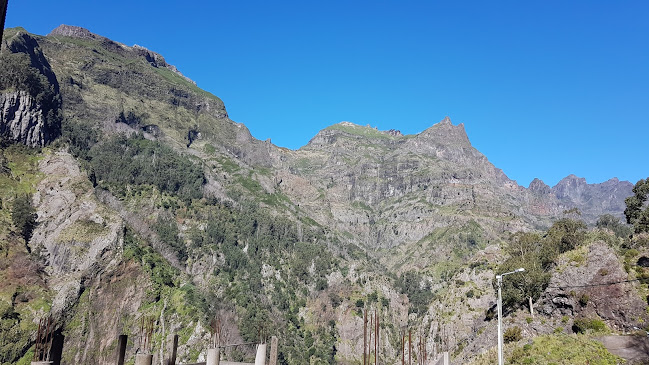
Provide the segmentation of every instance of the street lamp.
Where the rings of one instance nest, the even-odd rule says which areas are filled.
[[[500,275],[496,275],[498,290],[498,299],[497,303],[498,311],[498,361],[499,365],[504,365],[503,356],[503,342],[502,319],[502,297],[501,293],[502,279],[505,276],[511,274],[525,271],[524,267]]]

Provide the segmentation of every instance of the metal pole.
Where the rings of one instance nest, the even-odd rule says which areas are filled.
[[[503,351],[502,328],[502,296],[501,292],[502,280],[502,276],[497,274],[496,279],[497,279],[498,293],[497,307],[498,313],[498,361],[499,365],[504,365],[503,358]]]

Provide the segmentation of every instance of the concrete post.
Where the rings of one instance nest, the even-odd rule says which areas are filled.
[[[127,342],[127,335],[120,335],[118,339],[117,356],[117,365],[124,365],[125,358],[125,354]]]
[[[219,365],[220,361],[220,349],[221,348],[217,347],[216,348],[208,349],[207,354],[206,365]]]
[[[136,357],[135,361],[135,365],[152,365],[153,355],[151,354],[137,354]]]
[[[443,353],[443,365],[450,365],[450,359],[449,352],[447,351]]]
[[[534,317],[533,303],[532,298],[533,297],[529,297],[529,308],[531,317]]]
[[[257,351],[255,359],[255,365],[265,365],[266,359],[266,344],[261,344],[257,345]]]
[[[271,345],[270,358],[269,365],[277,365],[278,349],[278,339],[276,336],[272,336],[271,339]]]

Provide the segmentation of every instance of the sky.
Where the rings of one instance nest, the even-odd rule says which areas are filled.
[[[21,26],[32,33],[45,35],[60,24],[76,25],[127,45],[137,44],[159,53],[202,88],[223,99],[231,120],[245,124],[254,136],[294,150],[306,144],[319,130],[343,120],[384,130],[397,129],[406,134],[418,133],[449,116],[455,125],[463,122],[471,143],[497,167],[525,187],[536,176],[551,186],[570,173],[585,178],[590,183],[599,183],[614,177],[633,182],[649,177],[649,1],[552,1],[336,1],[303,0],[299,1],[181,1],[9,0],[5,27]]]

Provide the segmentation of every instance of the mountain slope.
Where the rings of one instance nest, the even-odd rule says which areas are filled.
[[[357,363],[362,341],[362,310],[378,311],[383,321],[382,357],[397,362],[400,350],[400,331],[404,325],[426,333],[428,348],[452,350],[458,359],[466,359],[491,346],[493,323],[483,319],[495,300],[491,281],[513,232],[542,230],[576,206],[591,223],[603,212],[619,216],[629,183],[614,180],[593,186],[570,176],[552,189],[536,180],[527,189],[516,184],[471,145],[462,124],[456,126],[447,118],[418,134],[405,136],[397,131],[382,131],[345,122],[321,130],[305,147],[293,152],[253,138],[246,127],[230,120],[221,99],[198,88],[158,54],[137,46],[129,47],[77,27],[61,26],[47,36],[31,35],[20,29],[6,31],[0,57],[26,69],[38,82],[39,91],[51,89],[49,104],[32,102],[23,119],[33,121],[25,131],[45,130],[50,136],[31,144],[19,135],[4,134],[2,150],[11,162],[0,166],[3,201],[14,202],[16,192],[31,193],[38,216],[33,236],[20,238],[15,228],[2,231],[4,257],[24,257],[38,270],[25,305],[15,300],[25,289],[12,284],[0,293],[1,304],[19,317],[2,323],[13,330],[52,310],[59,322],[56,329],[67,336],[64,361],[109,363],[118,332],[138,336],[138,320],[153,318],[156,328],[153,350],[157,363],[167,356],[172,333],[180,334],[180,357],[183,362],[200,360],[209,341],[209,322],[218,317],[225,328],[227,343],[255,342],[263,332],[280,335],[280,363]],[[34,341],[23,330],[8,362],[16,361]],[[239,360],[252,357],[254,348],[228,349],[227,359]],[[0,91],[8,106],[15,107],[18,101],[5,97],[28,84],[14,83]],[[14,142],[47,147],[17,153]],[[6,266],[0,274],[14,279],[15,266]],[[0,217],[8,228],[11,214],[5,207]],[[4,107],[0,125],[10,124],[11,118]],[[129,357],[141,349],[135,343],[128,350]]]

